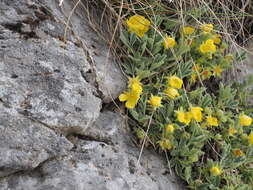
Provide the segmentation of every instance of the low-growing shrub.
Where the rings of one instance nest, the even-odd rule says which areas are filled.
[[[247,107],[247,92],[242,84],[225,86],[221,81],[221,76],[223,72],[231,67],[233,62],[238,59],[238,55],[228,54],[226,50],[228,44],[224,42],[221,34],[217,33],[213,24],[208,23],[200,25],[196,24],[182,26],[177,30],[165,30],[172,27],[166,18],[156,15],[148,19],[140,15],[134,15],[126,20],[127,30],[123,30],[120,37],[127,53],[123,65],[125,73],[129,76],[128,89],[119,96],[119,100],[124,102],[131,116],[136,122],[134,126],[136,134],[141,143],[152,146],[166,155],[171,166],[180,177],[186,181],[189,188],[202,190],[209,189],[219,189],[230,190],[234,189],[253,190],[253,135],[252,108]]]

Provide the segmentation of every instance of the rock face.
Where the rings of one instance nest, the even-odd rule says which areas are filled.
[[[0,189],[25,190],[43,189],[44,190],[94,190],[163,190],[167,190],[182,189],[177,184],[171,182],[171,177],[166,169],[162,160],[154,154],[150,152],[144,152],[141,162],[141,166],[137,167],[137,160],[139,151],[131,142],[124,121],[120,115],[107,111],[102,113],[94,125],[95,130],[89,138],[96,138],[99,140],[91,140],[79,139],[74,147],[67,156],[62,156],[48,161],[33,171],[20,174],[16,174],[4,179],[0,182]],[[93,130],[90,127],[90,132]]]
[[[58,1],[35,0],[0,0],[0,169],[0,190],[94,190],[168,190],[166,189],[177,190],[181,189],[167,173],[166,163],[153,152],[144,151],[140,166],[137,166],[137,160],[140,150],[132,142],[124,119],[118,114],[107,110],[101,111],[103,103],[107,103],[116,98],[125,87],[125,80],[112,55],[108,54],[108,47],[90,27],[83,5],[89,1],[76,1],[65,0],[60,8]]]
[[[246,77],[253,74],[253,40],[250,40],[244,48],[240,48],[236,46],[236,48],[234,48],[232,52],[236,52],[236,53],[240,54],[244,52],[246,53],[246,59],[242,60],[237,60],[237,61],[234,66],[233,70],[229,71],[229,72],[225,77],[228,77],[226,78],[225,78],[225,82],[229,82],[234,81],[242,82],[244,81]]]

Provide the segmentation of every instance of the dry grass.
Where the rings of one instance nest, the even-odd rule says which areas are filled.
[[[95,29],[102,35],[107,34],[114,34],[113,36],[109,36],[110,38],[105,39],[108,43],[114,40],[114,46],[118,44],[118,31],[123,27],[125,18],[132,14],[143,14],[148,17],[159,14],[173,18],[177,18],[182,24],[190,22],[203,23],[203,22],[219,24],[219,32],[226,36],[228,40],[242,46],[246,44],[252,38],[253,30],[253,2],[249,0],[178,0],[170,2],[170,0],[101,0],[97,1],[91,0],[86,0],[83,4],[86,8],[87,12],[90,17],[90,22]],[[94,9],[97,15],[97,10],[102,10],[99,20],[94,17]],[[113,40],[109,39],[113,37]]]

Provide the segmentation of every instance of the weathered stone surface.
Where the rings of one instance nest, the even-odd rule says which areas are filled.
[[[87,23],[90,22],[84,18],[86,18],[85,14],[87,15],[86,1],[81,1],[70,18],[70,24],[74,33],[78,36],[78,39],[82,41],[83,46],[89,55],[90,59],[89,60],[96,74],[96,81],[98,85],[99,90],[103,93],[103,101],[107,102],[111,102],[113,97],[114,100],[124,89],[126,85],[122,74],[118,67],[114,58],[110,52],[108,46],[98,38],[97,32],[91,29]],[[73,8],[73,3],[75,6],[78,1],[64,1],[62,8],[64,14],[67,18],[69,16],[71,11]],[[83,17],[84,19],[79,19]],[[99,15],[93,15],[98,16]]]
[[[240,54],[244,52],[246,53],[246,59],[242,60],[237,60],[234,65],[234,66],[225,76],[225,82],[230,83],[235,81],[239,82],[243,82],[244,81],[246,77],[253,74],[253,41],[249,41],[247,45],[246,46],[242,48],[237,46],[233,48],[233,51],[231,52],[235,52],[239,54]]]
[[[18,35],[13,27],[20,27],[15,24],[11,27],[5,23],[5,27],[2,31],[0,42],[0,99],[11,107],[16,109],[19,113],[28,116],[45,124],[58,129],[65,133],[75,132],[82,133],[91,123],[95,121],[99,114],[101,103],[100,99],[93,95],[95,89],[86,82],[82,74],[89,70],[90,66],[84,58],[85,58],[81,49],[77,47],[71,42],[68,43],[65,49],[61,47],[62,42],[55,38],[51,38],[46,40],[36,39],[22,39],[22,33]]]
[[[0,177],[8,175],[18,171],[27,170],[31,170],[38,166],[42,162],[53,157],[65,154],[70,150],[73,146],[67,139],[56,134],[45,126],[39,123],[26,118],[21,115],[14,109],[10,108],[6,108],[4,104],[0,102],[0,169]]]
[[[35,17],[37,9],[31,8],[27,1],[0,1],[0,105],[1,103],[0,116],[1,135],[0,142],[1,146],[0,151],[0,165],[1,169],[0,176],[7,175],[20,170],[30,170],[36,167],[42,162],[48,159],[64,153],[72,147],[71,143],[65,138],[58,136],[54,131],[64,134],[74,133],[83,134],[87,127],[91,126],[99,115],[101,107],[101,100],[95,96],[96,89],[85,80],[83,73],[90,71],[90,66],[85,59],[82,49],[78,47],[69,40],[65,48],[62,48],[62,42],[57,38],[50,36],[44,39],[40,38],[33,24],[25,24],[36,18]]]
[[[69,156],[46,162],[38,169],[31,173],[14,175],[4,179],[0,183],[0,189],[24,190],[37,190],[41,189],[46,190],[70,189],[77,190],[157,190],[178,190],[183,188],[171,182],[172,177],[168,173],[161,158],[145,150],[141,160],[141,165],[137,167],[137,159],[140,151],[131,143],[124,121],[117,113],[107,112],[101,114],[98,120],[94,126],[97,130],[93,135],[101,136],[99,141],[85,140],[78,140],[76,147]]]

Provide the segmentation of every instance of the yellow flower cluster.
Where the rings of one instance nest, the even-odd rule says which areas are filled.
[[[125,105],[127,108],[131,109],[135,107],[137,105],[138,101],[139,100],[143,90],[142,85],[140,81],[139,77],[132,77],[134,78],[129,78],[128,85],[129,89],[128,91],[121,94],[120,93],[119,99],[120,101],[125,102],[126,102]]]
[[[185,112],[181,110],[177,111],[176,110],[177,115],[177,119],[178,121],[187,125],[189,125],[190,121],[191,123],[192,116],[191,112]]]
[[[135,16],[131,16],[126,22],[129,31],[136,34],[137,36],[142,37],[143,37],[146,32],[148,31],[151,24],[151,22],[144,17],[139,15],[133,15]]]
[[[207,40],[201,44],[199,48],[200,52],[204,54],[208,53],[212,54],[216,52],[216,46],[213,39],[209,39]]]
[[[252,118],[251,117],[244,114],[241,114],[239,117],[239,124],[242,126],[250,126],[252,123]]]
[[[212,176],[220,176],[222,173],[223,172],[221,168],[217,166],[214,166],[210,168],[210,172]]]
[[[164,139],[166,138],[162,139],[159,141],[158,142],[162,150],[168,150],[172,149],[173,146],[172,145],[171,141],[168,139]]]
[[[221,72],[222,74],[223,70],[220,65],[218,65],[214,67],[213,70],[213,75],[219,77],[221,77]]]
[[[221,35],[217,34],[214,34],[212,37],[213,40],[216,45],[219,45],[221,42]]]
[[[180,96],[180,95],[177,89],[183,88],[182,87],[183,83],[182,79],[181,79],[174,75],[174,76],[169,77],[167,78],[168,88],[164,90],[164,92],[170,99],[174,99],[179,96]]]
[[[168,85],[174,88],[178,89],[182,88],[183,83],[182,79],[181,79],[176,76],[172,76],[167,78],[168,80]]]
[[[233,135],[237,133],[237,131],[234,127],[230,127],[228,130],[229,137],[230,136],[235,136]]]
[[[189,125],[189,124],[193,118],[196,122],[201,122],[202,120],[202,113],[203,109],[200,107],[193,107],[187,112],[183,111],[183,109],[181,109],[177,111],[176,110],[177,118],[178,121],[187,125]]]
[[[168,36],[166,37],[165,38],[163,44],[164,48],[166,49],[173,48],[176,44],[176,42],[174,38]]]
[[[164,90],[164,92],[169,98],[174,99],[179,96],[180,96],[180,95],[177,89],[170,87],[168,87],[168,88]]]
[[[185,26],[187,27],[183,27],[182,31],[183,35],[190,35],[194,33],[195,32],[195,28],[190,26]]]
[[[200,26],[200,28],[203,32],[208,33],[210,33],[213,29],[213,24],[204,24]]]
[[[202,113],[203,109],[200,107],[192,107],[191,110],[192,118],[196,120],[194,121],[201,122],[202,120]]]
[[[162,98],[163,97],[155,96],[151,95],[150,99],[148,101],[149,104],[155,109],[162,106],[161,102]]]
[[[177,116],[177,120],[182,123],[188,125],[193,120],[194,120],[199,123],[200,122],[202,122],[203,118],[203,112],[202,114],[203,109],[200,107],[191,107],[190,111],[186,112],[181,108],[180,110],[176,111]],[[204,122],[203,126],[218,126],[219,124],[219,122],[217,118],[209,115],[206,117],[205,124]]]
[[[234,155],[238,157],[244,156],[244,153],[239,149],[235,149],[233,152]]]
[[[215,117],[211,116],[207,116],[206,121],[207,121],[207,125],[210,126],[218,126],[219,124],[218,123],[218,119]]]
[[[250,145],[253,145],[253,132],[251,132],[248,137],[248,141]]]
[[[221,77],[222,71],[223,73],[223,67],[222,69],[221,65],[216,65],[211,68],[210,67],[206,67],[204,70],[199,64],[196,64],[194,67],[193,65],[192,72],[190,80],[191,84],[193,84],[197,81],[198,77],[198,74],[202,80],[204,80],[208,79],[212,76],[219,77]]]
[[[168,124],[166,127],[166,133],[168,134],[172,134],[173,133],[175,129],[173,125],[172,124]]]

